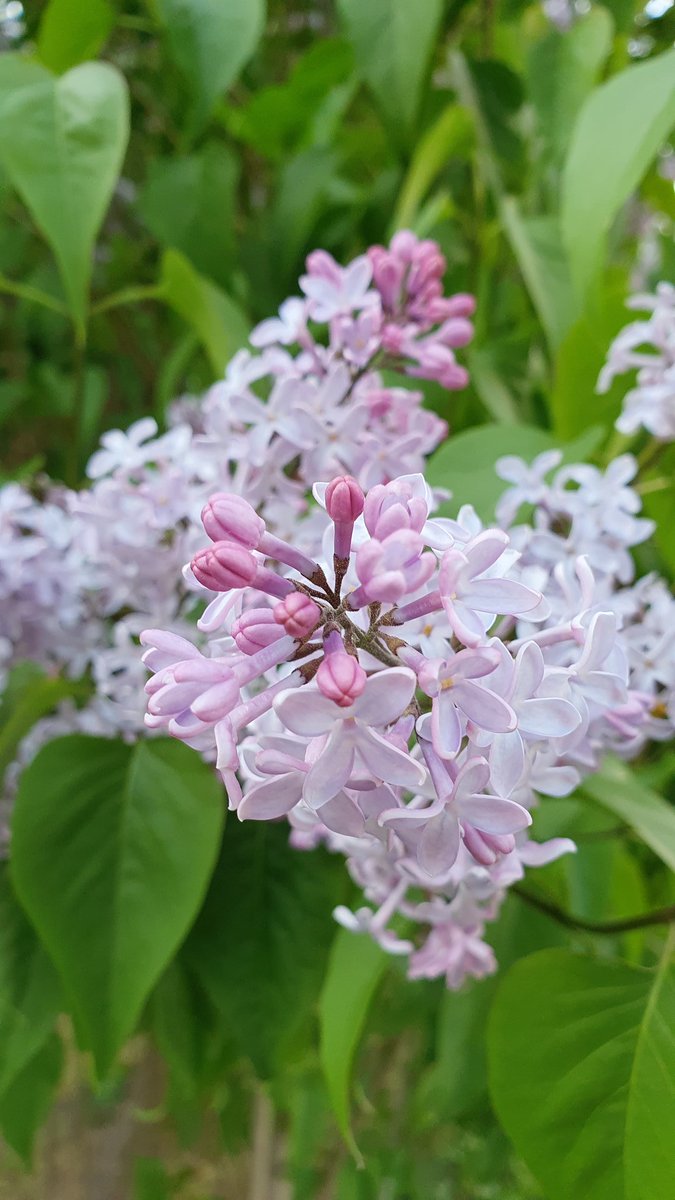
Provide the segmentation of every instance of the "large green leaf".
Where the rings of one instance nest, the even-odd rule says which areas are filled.
[[[82,0],[50,0],[40,21],[37,44],[39,56],[42,62],[55,72],[60,73],[78,64],[96,57],[112,28],[114,21],[114,14],[108,0],[87,0],[83,5]]]
[[[671,935],[658,972],[578,955],[564,950],[545,950],[519,962],[503,979],[493,1007],[488,1034],[491,1092],[500,1122],[552,1200],[653,1200],[670,1195],[675,1177],[675,1041],[675,967]]]
[[[597,381],[611,341],[626,322],[625,289],[623,282],[619,288],[603,289],[599,301],[582,314],[566,335],[557,352],[553,385],[550,398],[551,416],[557,435],[565,439],[573,438],[597,423],[610,428],[618,416],[626,389],[625,379],[617,379],[607,395],[596,394]]]
[[[619,210],[635,188],[667,137],[675,121],[675,50],[669,50],[646,62],[628,67],[592,93],[584,105],[574,129],[563,175],[561,213],[562,232],[569,258],[572,277],[580,296],[586,293],[602,266],[606,237]]]
[[[506,232],[552,349],[558,346],[574,320],[576,306],[557,218],[545,216],[523,217],[516,198],[508,197],[501,202],[500,210]]]
[[[189,929],[203,897],[215,859],[223,817],[223,791],[210,768],[193,752],[178,742],[154,740],[130,746],[115,741],[74,735],[48,743],[23,774],[13,820],[12,873],[17,893],[58,968],[77,1021],[101,1074],[108,1068],[118,1048],[133,1029],[146,996]]]
[[[231,272],[235,246],[234,215],[235,192],[238,174],[238,162],[225,146],[211,143],[190,156],[158,159],[151,162],[148,180],[139,197],[139,211],[149,229],[164,246],[171,246],[185,254],[198,271],[220,283],[227,283]]]
[[[60,1006],[61,991],[56,971],[14,896],[5,867],[0,874],[0,1047],[0,1096],[11,1086],[12,1082],[49,1037]]]
[[[50,81],[50,73],[40,63],[26,55],[18,53],[5,52],[0,55],[0,105],[4,104],[6,95],[15,93],[25,87]]]
[[[371,90],[387,122],[393,131],[409,136],[414,127],[419,107],[422,89],[429,66],[443,10],[442,0],[418,0],[413,4],[406,0],[338,0],[337,7],[347,34],[354,48],[358,70],[361,77]]]
[[[583,783],[583,791],[628,824],[670,869],[675,871],[675,809],[656,792],[644,784],[637,774],[619,760],[607,758],[600,772],[589,776]]]
[[[192,107],[188,121],[191,130],[197,132],[209,116],[217,99],[234,82],[242,68],[252,55],[263,31],[265,16],[265,0],[152,0],[164,27],[170,53],[188,83],[192,97]]]
[[[563,32],[554,28],[539,14],[546,33],[531,46],[526,62],[528,90],[536,111],[538,129],[548,156],[558,163],[564,156],[576,116],[595,83],[612,46],[613,21],[606,8],[597,6]]]
[[[320,1059],[330,1098],[341,1131],[356,1158],[360,1158],[351,1129],[350,1110],[350,1085],[353,1061],[362,1034],[371,1000],[387,966],[387,956],[371,938],[342,929],[335,939],[320,1003]]]
[[[101,63],[86,63],[58,78],[0,93],[0,160],[56,256],[71,312],[81,334],[84,328],[94,243],[116,182],[126,148],[129,129],[128,97],[124,79],[114,67]]]
[[[247,342],[249,325],[242,311],[230,297],[209,280],[197,272],[185,256],[176,250],[167,250],[163,256],[160,283],[161,294],[167,303],[194,329],[208,356],[215,375],[220,377],[233,354]]]
[[[588,430],[586,435],[572,443],[564,444],[549,432],[533,426],[491,424],[465,430],[446,441],[428,462],[426,476],[432,486],[448,488],[452,491],[451,510],[455,513],[461,504],[471,503],[484,521],[494,519],[494,506],[507,485],[495,473],[495,462],[500,456],[517,455],[528,461],[544,451],[558,446],[563,452],[565,461],[579,461],[595,448],[599,439],[598,430]]]
[[[473,125],[469,112],[453,102],[444,109],[416,146],[399,195],[392,223],[393,231],[410,227],[414,222],[422,203],[435,179],[448,164],[451,157],[466,154],[473,140]]]
[[[309,1023],[317,1001],[334,928],[332,909],[340,900],[346,883],[342,865],[324,852],[301,853],[290,846],[288,825],[232,821],[228,824],[219,859],[203,909],[186,945],[188,959],[210,998],[225,1018],[241,1050],[250,1057],[261,1077],[270,1076],[293,1048],[294,1040],[301,1035],[306,1045]]]

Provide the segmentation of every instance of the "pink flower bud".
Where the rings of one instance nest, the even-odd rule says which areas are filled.
[[[296,639],[304,638],[313,630],[320,620],[321,614],[319,607],[310,597],[299,591],[293,591],[274,607],[273,612],[274,620],[291,636]]]
[[[194,557],[191,564],[194,575],[202,585],[214,591],[226,591],[236,588],[244,588],[252,585],[258,572],[258,564],[252,553],[244,547],[228,541],[217,541],[213,547],[202,550]]]
[[[350,706],[364,690],[367,680],[366,673],[355,658],[342,649],[326,655],[317,672],[316,679],[319,689],[323,695],[342,707]]]
[[[232,635],[239,650],[248,655],[254,654],[261,649],[284,636],[284,631],[276,621],[274,611],[270,608],[253,608],[243,613],[234,623],[232,627]]]
[[[357,481],[351,476],[341,476],[334,479],[328,484],[325,495],[326,509],[332,520],[337,523],[353,524],[363,511],[365,499],[363,491]]]
[[[265,530],[265,524],[252,507],[243,497],[230,493],[215,493],[209,500],[202,510],[202,521],[206,532],[213,542],[226,540],[251,549],[256,549]]]

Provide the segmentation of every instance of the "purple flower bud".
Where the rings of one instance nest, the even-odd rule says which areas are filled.
[[[265,530],[265,523],[246,500],[239,495],[221,492],[214,494],[203,508],[201,516],[205,531],[213,542],[230,541],[249,549],[256,549]]]
[[[331,519],[336,523],[348,523],[353,524],[363,511],[365,500],[363,490],[352,476],[341,476],[334,479],[328,484],[325,495],[326,510]]]
[[[355,657],[347,653],[342,647],[327,654],[317,672],[316,679],[319,689],[323,695],[341,707],[348,707],[363,693],[367,680],[367,675]]]
[[[284,631],[276,621],[274,611],[270,608],[253,608],[243,613],[234,623],[232,627],[232,635],[239,650],[248,655],[254,654],[261,649],[284,636]]]
[[[316,626],[321,616],[321,611],[316,603],[310,597],[299,591],[293,591],[273,608],[273,616],[278,626],[295,639],[306,637]]]
[[[214,591],[226,591],[237,588],[244,588],[252,585],[258,572],[258,564],[252,553],[244,547],[229,541],[217,541],[213,547],[202,550],[193,558],[191,565],[194,575],[202,585]]]

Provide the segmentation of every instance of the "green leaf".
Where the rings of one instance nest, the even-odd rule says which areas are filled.
[[[0,56],[0,105],[4,104],[6,96],[17,92],[25,87],[50,81],[51,77],[50,72],[36,60],[17,52],[3,52]]]
[[[372,92],[386,122],[399,139],[401,129],[406,140],[414,129],[423,89],[443,12],[442,0],[418,0],[414,5],[405,0],[338,0],[337,8],[346,32],[354,48],[358,72]]]
[[[169,52],[188,83],[192,97],[192,108],[187,122],[191,133],[197,133],[211,114],[216,101],[237,78],[242,68],[252,56],[264,28],[265,14],[265,0],[182,0],[154,0],[154,5],[164,26]]]
[[[246,343],[250,327],[242,311],[234,301],[214,284],[196,271],[185,256],[176,250],[167,250],[163,256],[160,283],[161,294],[167,303],[194,329],[208,356],[215,375],[220,377],[233,354]]]
[[[342,929],[335,939],[320,1002],[320,1060],[332,1105],[341,1131],[355,1158],[361,1160],[351,1129],[350,1110],[350,1084],[353,1061],[363,1030],[368,1010],[376,989],[387,967],[387,956],[371,938]]]
[[[2,1050],[0,1061],[0,1096],[8,1090],[14,1080],[49,1037],[59,1011],[61,995],[59,982],[54,967],[16,900],[4,868],[0,874],[0,1043]]]
[[[0,95],[0,160],[55,254],[74,321],[83,337],[94,243],[110,199],[123,160],[129,132],[128,96],[124,79],[114,67],[101,63],[87,63],[68,71],[65,75]]]
[[[675,1113],[675,971],[672,933],[657,973],[614,961],[592,959],[563,950],[546,950],[524,959],[509,971],[498,990],[487,1033],[491,1091],[499,1120],[552,1200],[649,1200],[668,1195],[675,1177],[675,1142],[672,1136]]]
[[[343,866],[324,852],[301,853],[290,846],[288,825],[232,821],[228,826],[205,905],[185,947],[188,960],[212,1002],[224,1016],[242,1052],[249,1056],[261,1077],[269,1077],[286,1058],[298,1036],[307,1044],[309,1025],[321,985],[334,926],[331,910],[340,902],[345,885]]]
[[[227,283],[231,273],[235,247],[234,206],[239,167],[238,162],[225,146],[210,143],[191,156],[151,160],[148,180],[139,196],[138,207],[144,222],[159,242],[182,252],[192,263],[196,270],[222,284]]]
[[[63,1067],[63,1048],[59,1037],[53,1032],[15,1077],[10,1086],[0,1097],[0,1130],[4,1138],[22,1159],[27,1166],[31,1166],[34,1140],[52,1105]]]
[[[108,36],[114,24],[114,14],[107,0],[86,0],[86,5],[79,0],[50,0],[40,22],[37,43],[38,53],[42,62],[53,71],[61,73],[85,61],[95,58]]]
[[[210,768],[192,751],[175,741],[153,740],[131,746],[103,739],[73,735],[53,741],[43,748],[22,776],[13,819],[12,874],[17,893],[58,968],[79,1025],[93,1053],[100,1075],[108,1069],[117,1050],[133,1029],[147,995],[191,925],[204,893],[215,859],[223,817],[223,791]]]
[[[336,175],[337,159],[333,149],[314,147],[296,155],[285,164],[280,174],[279,183],[272,219],[272,231],[275,266],[280,285],[291,287],[291,280],[296,279],[300,257],[306,249],[312,231],[327,202],[328,191]]]
[[[548,156],[557,163],[563,159],[576,117],[584,101],[592,89],[611,50],[613,30],[613,19],[604,7],[595,7],[564,32],[548,27],[544,36],[538,39],[530,49],[526,62],[528,90],[536,111],[538,128]]]
[[[444,109],[416,146],[400,192],[392,225],[392,231],[411,227],[432,184],[454,155],[465,155],[473,139],[473,123],[468,112],[458,104],[452,103]]]
[[[617,759],[606,759],[601,771],[584,780],[583,791],[628,824],[669,868],[675,872],[675,809],[656,792],[644,784],[636,773]]]
[[[675,1178],[675,1144],[672,1134],[675,1123],[675,955],[675,930],[671,930],[641,1023],[631,1076],[626,1125],[626,1189],[628,1200],[650,1200],[660,1194],[665,1194]]]
[[[675,50],[669,50],[646,62],[630,66],[594,91],[584,105],[574,129],[563,173],[561,212],[562,234],[568,253],[572,277],[579,296],[586,294],[602,266],[607,235],[620,208],[634,190],[667,137],[675,121]]]
[[[591,306],[568,332],[558,350],[556,359],[554,380],[550,403],[552,419],[557,435],[565,440],[576,437],[583,431],[596,424],[604,424],[606,428],[611,427],[619,413],[626,386],[624,379],[617,379],[607,395],[596,394],[596,384],[611,341],[626,322],[625,288],[622,284],[620,289],[604,289],[597,305]]]
[[[452,493],[451,507],[444,505],[444,509],[454,512],[464,503],[472,504],[483,520],[488,521],[494,518],[494,506],[507,485],[495,473],[495,462],[499,457],[513,454],[530,460],[543,451],[556,447],[563,450],[564,461],[571,462],[581,460],[594,449],[602,435],[600,430],[589,430],[585,436],[569,444],[562,443],[549,432],[532,426],[494,424],[468,429],[452,437],[435,452],[428,462],[426,476],[431,485],[450,489]]]
[[[91,685],[83,681],[46,676],[36,664],[27,662],[19,664],[11,671],[0,707],[0,780],[15,756],[17,748],[26,735],[40,719],[50,713],[64,699],[85,699],[89,694]]]
[[[557,218],[545,216],[523,217],[516,198],[508,197],[502,201],[500,208],[506,232],[550,345],[553,350],[559,345],[574,320],[576,305]]]

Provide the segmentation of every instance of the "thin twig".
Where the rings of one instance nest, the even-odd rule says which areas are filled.
[[[671,905],[642,914],[605,922],[592,921],[569,913],[550,901],[540,898],[519,885],[514,885],[512,889],[524,902],[544,913],[567,928],[609,936],[633,930],[675,922],[675,905]]]

